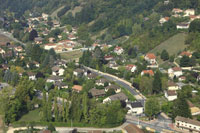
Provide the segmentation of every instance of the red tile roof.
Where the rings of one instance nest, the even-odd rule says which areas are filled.
[[[132,64],[130,64],[125,67],[127,68],[125,69],[130,70],[134,67],[136,66]]]
[[[188,57],[192,55],[190,52],[184,51],[179,55],[184,56],[188,56]]]
[[[175,67],[171,69],[173,69],[173,71],[181,71],[183,70],[179,67]]]
[[[147,58],[152,59],[156,59],[156,58],[155,54],[151,53],[147,53],[146,56]]]
[[[152,76],[154,75],[154,72],[151,70],[143,70],[144,75],[145,74],[148,74]]]

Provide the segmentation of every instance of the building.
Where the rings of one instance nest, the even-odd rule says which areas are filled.
[[[195,10],[193,9],[188,9],[184,11],[184,16],[187,17],[185,16],[195,15]]]
[[[74,85],[72,88],[72,90],[78,92],[78,93],[83,90],[83,87],[79,85]]]
[[[115,47],[114,51],[117,55],[121,55],[124,51],[124,49],[118,46],[116,47]]]
[[[192,53],[185,51],[181,52],[181,53],[179,57],[182,58],[184,56],[186,56],[190,58],[192,57]]]
[[[52,83],[61,82],[63,81],[63,78],[61,77],[55,76],[53,75],[49,77],[46,82]]]
[[[109,55],[105,56],[104,55],[104,59],[107,61],[113,60],[113,56]]]
[[[146,61],[151,64],[156,64],[156,58],[155,54],[151,53],[147,53],[144,58],[145,58]]]
[[[27,74],[29,78],[29,80],[36,80],[36,74],[32,72],[27,72]]]
[[[164,24],[164,23],[169,21],[170,18],[168,17],[164,17],[159,20],[160,24]]]
[[[0,49],[0,54],[3,54],[1,55],[5,54],[5,50],[1,48]]]
[[[168,69],[168,74],[170,78],[174,78],[175,75],[177,78],[183,75],[182,69],[179,67],[176,67]]]
[[[154,76],[154,74],[153,70],[144,70],[141,72],[141,76],[145,75]]]
[[[128,98],[125,94],[121,92],[121,93],[116,94],[108,97],[103,100],[103,103],[107,103],[118,100],[128,102]]]
[[[96,81],[96,83],[97,86],[105,86],[106,83],[110,84],[109,83],[109,81],[104,78],[102,78]]]
[[[43,40],[43,38],[41,37],[36,37],[34,40],[36,44],[42,44]]]
[[[52,68],[52,75],[56,76],[60,76],[64,75],[64,71],[66,71],[64,69],[59,67],[60,66],[55,66],[53,67]]]
[[[132,64],[130,64],[126,66],[126,70],[131,71],[133,73],[137,70],[137,66]]]
[[[175,90],[167,90],[169,91],[165,91],[165,96],[168,101],[175,101],[173,100],[177,99],[177,94]]]
[[[127,102],[126,108],[128,109],[128,113],[127,111],[128,114],[139,115],[143,113],[144,112],[144,108],[141,103],[142,102],[136,102],[138,101],[134,102]]]
[[[74,70],[73,75],[75,75],[75,76],[79,77],[83,76],[84,72],[84,71],[85,70],[78,68]]]
[[[110,85],[105,88],[105,92],[108,92],[109,89],[113,89],[115,92],[116,93],[120,93],[121,92],[121,88],[118,86],[113,84],[111,85]]]
[[[124,126],[122,130],[123,132],[124,133],[144,133],[144,131],[137,127],[137,126],[133,124],[130,124],[126,125],[125,128]]]
[[[177,25],[176,28],[179,29],[188,29],[189,27],[189,23],[181,23]]]
[[[95,79],[98,75],[94,73],[89,73],[88,75],[87,73],[87,78],[90,79]]]
[[[65,83],[61,82],[55,82],[55,86],[59,89],[67,89],[68,87],[69,86]]]
[[[175,8],[171,11],[175,14],[183,13],[183,10],[182,10],[178,8]]]
[[[96,98],[105,96],[106,94],[104,89],[99,90],[99,89],[94,88],[90,90],[90,92],[93,98],[94,96]]]
[[[179,86],[175,83],[173,81],[169,81],[168,84],[168,90],[174,90],[172,91],[177,90],[179,89]]]
[[[197,107],[188,100],[187,102],[189,106],[192,116],[199,115],[200,113],[200,108],[198,107]]]
[[[57,45],[52,43],[53,44],[45,44],[44,48],[45,50],[49,50],[53,48],[53,49],[56,48]]]
[[[175,118],[175,126],[184,132],[188,132],[199,133],[200,131],[200,122],[192,119],[182,117],[178,116]]]

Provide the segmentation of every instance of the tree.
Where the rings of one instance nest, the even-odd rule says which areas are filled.
[[[84,118],[86,123],[88,123],[89,119],[88,106],[88,94],[85,92],[84,91],[83,98],[83,112]]]
[[[29,39],[30,41],[34,41],[35,38],[39,36],[38,35],[37,31],[33,29],[30,33],[29,35]]]
[[[197,20],[192,21],[189,28],[189,32],[200,32],[200,20],[196,19]]]
[[[165,61],[169,59],[169,55],[167,51],[164,49],[161,54],[161,58],[164,62]]]
[[[155,74],[153,82],[153,93],[156,93],[157,94],[161,92],[162,91],[162,87],[161,74],[158,70]]]
[[[46,96],[46,92],[43,92],[43,102],[42,100],[43,110],[42,108],[43,112],[43,120],[45,121],[49,120],[47,118],[47,103]]]
[[[51,132],[56,131],[56,130],[53,124],[49,123],[51,124],[49,124],[47,129],[51,131]]]
[[[150,120],[151,119],[157,115],[160,111],[160,105],[157,99],[153,98],[151,98],[147,100],[145,104],[145,113],[147,116],[147,118],[148,116]]]

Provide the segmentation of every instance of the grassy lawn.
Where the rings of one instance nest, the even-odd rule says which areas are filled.
[[[184,50],[187,46],[186,44],[185,46],[185,42],[186,34],[184,33],[178,33],[167,40],[163,42],[152,50],[150,52],[154,53],[154,54],[163,52],[161,51],[165,49],[168,51],[169,55],[176,55],[180,52]],[[161,64],[164,62],[159,58],[158,59],[158,63]]]
[[[35,122],[39,122],[41,118],[39,115],[39,110],[41,109],[38,109],[31,111],[27,114],[26,114],[23,116],[22,117],[19,121],[20,122],[30,122],[34,121]]]
[[[75,51],[63,53],[60,54],[62,59],[69,60],[73,60],[81,57],[83,53],[82,51],[78,50],[79,51]]]

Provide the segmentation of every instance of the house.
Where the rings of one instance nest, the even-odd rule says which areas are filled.
[[[116,62],[117,61],[110,60],[112,61],[109,61],[107,65],[108,67],[113,69],[118,70],[118,66]]]
[[[170,78],[174,78],[175,75],[177,78],[183,75],[182,69],[179,67],[172,67],[174,68],[169,68],[168,70],[168,74]]]
[[[64,75],[64,71],[66,71],[64,69],[59,67],[60,66],[55,66],[53,67],[52,68],[52,75],[56,76],[60,76]]]
[[[165,96],[168,101],[175,101],[173,100],[177,99],[177,92],[174,90],[168,90],[166,91],[165,92]]]
[[[68,37],[69,40],[75,40],[76,38],[73,34],[69,34]]]
[[[184,17],[192,15],[195,15],[195,10],[193,9],[188,9],[184,11]]]
[[[117,46],[118,47],[115,47],[114,51],[117,55],[121,55],[124,51],[125,50],[121,47]]]
[[[192,57],[192,53],[185,51],[181,52],[181,53],[179,57],[182,58],[184,56],[186,56],[190,58]]]
[[[126,107],[128,110],[127,114],[128,112],[128,114],[139,115],[143,113],[144,112],[144,108],[141,103],[142,102],[135,101],[137,102],[127,102]]]
[[[178,128],[184,132],[188,132],[199,133],[200,131],[200,123],[199,121],[188,118],[183,117],[179,116],[178,115],[175,119],[175,127]]]
[[[53,25],[56,29],[56,27],[60,27],[60,22],[56,20],[53,20]]]
[[[61,77],[55,76],[54,75],[50,76],[47,80],[47,82],[51,83],[62,82],[63,80],[63,78]]]
[[[140,128],[133,124],[130,124],[126,125],[126,126],[122,128],[122,132],[125,133],[144,133],[144,131],[140,129]]]
[[[188,29],[189,27],[189,23],[181,23],[177,25],[176,28],[179,29]]]
[[[67,89],[68,87],[69,86],[65,83],[61,82],[55,82],[55,86],[59,88],[57,89]]]
[[[110,85],[105,88],[105,92],[108,92],[109,89],[113,89],[115,92],[116,93],[120,93],[121,92],[121,88],[119,86],[112,84]]]
[[[183,10],[182,10],[178,8],[173,8],[172,12],[176,14],[183,13]]]
[[[36,80],[36,74],[32,72],[27,72],[27,74],[29,78],[29,80]]]
[[[1,55],[5,54],[5,50],[1,48],[0,49],[0,54],[3,54]]]
[[[141,72],[141,76],[145,75],[154,76],[154,72],[151,70],[144,70]]]
[[[113,60],[113,56],[109,55],[105,56],[104,55],[104,59],[107,61]]]
[[[97,86],[105,86],[106,83],[110,84],[109,83],[109,81],[104,78],[102,78],[96,81],[96,83]]]
[[[55,38],[53,37],[51,37],[47,40],[49,40],[49,43],[54,43],[55,42]]]
[[[131,71],[133,73],[137,70],[137,66],[132,64],[130,64],[126,66],[126,70]]]
[[[156,58],[155,54],[151,53],[147,53],[144,58],[145,58],[146,61],[151,64],[156,64]]]
[[[35,61],[31,62],[37,67],[39,68],[40,67],[40,63],[39,63]]]
[[[78,93],[83,90],[83,87],[79,85],[74,85],[72,88],[72,90],[78,92]]]
[[[14,48],[16,50],[14,51],[21,52],[23,51],[23,48],[20,46],[18,46]]]
[[[93,98],[94,96],[96,98],[105,96],[106,94],[104,89],[99,90],[99,89],[94,88],[90,90],[90,92]]]
[[[170,18],[168,17],[164,17],[159,20],[160,24],[164,24],[164,23],[169,21]]]
[[[181,76],[177,79],[180,81],[185,81],[186,79],[186,77],[185,76]]]
[[[108,97],[103,100],[103,103],[107,103],[118,100],[128,102],[128,98],[125,94],[121,92],[121,93],[116,94]]]
[[[188,103],[192,116],[199,115],[200,114],[200,110],[199,107],[197,107],[189,101],[186,102]]]
[[[95,79],[97,76],[97,74],[93,73],[91,73],[87,75],[87,78],[90,79]]]
[[[83,75],[85,71],[82,69],[78,68],[73,71],[73,75],[77,76],[78,77],[84,76]]]
[[[55,67],[56,66],[67,68],[67,62],[63,60],[56,60],[54,63]]]
[[[44,49],[47,50],[53,49],[56,48],[57,45],[52,43],[48,44],[45,44]]]
[[[42,44],[43,38],[41,37],[36,37],[34,40],[36,44]]]
[[[179,89],[179,86],[175,83],[171,81],[169,81],[168,84],[168,90],[174,90],[172,91],[177,90]]]
[[[42,17],[46,22],[48,19],[49,15],[44,13],[42,13]]]

